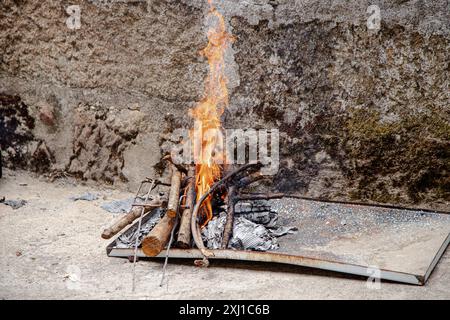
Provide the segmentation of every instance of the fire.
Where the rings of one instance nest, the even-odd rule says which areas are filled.
[[[210,7],[208,15],[216,20],[215,26],[210,28],[207,35],[208,39],[208,44],[200,53],[207,58],[209,66],[208,74],[205,80],[204,94],[202,99],[190,113],[195,120],[197,128],[194,129],[194,155],[196,162],[196,185],[197,201],[207,192],[214,182],[220,178],[222,169],[220,164],[224,162],[220,155],[214,153],[216,147],[219,142],[217,133],[221,128],[221,116],[228,103],[227,80],[225,76],[225,71],[224,54],[229,43],[233,41],[233,37],[227,33],[223,16],[219,13],[212,3],[212,0],[208,0]],[[204,203],[203,212],[205,220],[204,225],[212,218],[211,198],[207,198]]]

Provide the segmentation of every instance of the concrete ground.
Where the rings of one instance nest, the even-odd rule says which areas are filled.
[[[167,271],[167,282],[163,287],[159,286],[162,273],[162,260],[147,260],[138,262],[136,266],[137,287],[135,293],[131,292],[133,265],[125,259],[106,257],[105,248],[109,242],[100,238],[101,231],[119,217],[100,208],[103,202],[131,197],[130,193],[106,188],[106,186],[84,185],[66,178],[50,183],[44,178],[38,178],[26,172],[5,170],[4,175],[0,180],[0,198],[27,200],[27,205],[15,210],[0,203],[0,299],[201,299],[450,299],[450,253],[448,248],[426,285],[421,287],[387,282],[382,282],[379,289],[369,289],[364,278],[293,266],[229,261],[213,261],[208,269],[194,267],[191,260],[169,260]],[[87,191],[100,194],[99,200],[73,202],[69,197],[79,195]]]

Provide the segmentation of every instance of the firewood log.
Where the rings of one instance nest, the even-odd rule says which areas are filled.
[[[175,223],[175,217],[171,217],[167,212],[164,216],[142,241],[142,249],[145,255],[153,257],[159,254],[164,248],[169,241],[170,235]]]
[[[166,214],[171,217],[175,217],[177,213],[179,203],[180,193],[181,177],[181,173],[175,165],[172,165],[172,172],[171,185],[170,189],[168,203],[167,212]]]
[[[158,255],[165,247],[169,240],[171,232],[174,226],[179,204],[181,179],[181,173],[176,166],[172,164],[172,173],[171,184],[166,214],[164,216],[142,241],[142,249],[145,255],[152,257]]]
[[[139,218],[142,212],[142,208],[144,208],[144,214],[154,209],[165,205],[167,202],[156,200],[143,207],[141,206],[133,206],[129,213],[122,217],[110,227],[104,230],[101,236],[104,239],[109,239],[115,235],[138,218]]]
[[[189,182],[187,187],[185,205],[186,207],[182,213],[180,225],[178,233],[177,244],[176,242],[177,247],[186,249],[190,247],[191,243],[191,221],[192,211],[195,204],[195,169],[190,167],[188,174]]]

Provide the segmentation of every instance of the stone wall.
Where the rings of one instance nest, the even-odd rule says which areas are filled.
[[[447,1],[311,1],[228,0],[216,2],[236,40],[226,55],[231,103],[223,118],[226,128],[279,128],[281,139],[281,168],[268,187],[278,190],[298,192],[309,196],[333,199],[383,202],[450,210],[450,92],[449,88],[450,60],[450,9]],[[192,125],[187,111],[200,99],[207,70],[206,60],[197,53],[206,43],[206,0],[116,2],[112,1],[6,1],[0,5],[0,142],[5,166],[26,168],[43,173],[57,172],[131,188],[144,177],[159,174],[161,150],[167,135],[176,128]],[[81,9],[81,28],[73,31],[66,26],[66,7],[78,3]],[[379,31],[368,30],[366,9],[373,3],[381,8],[381,27]]]

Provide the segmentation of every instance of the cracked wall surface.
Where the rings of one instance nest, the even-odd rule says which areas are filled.
[[[275,179],[275,187],[284,191],[298,190],[315,197],[339,197],[397,203],[432,202],[449,198],[449,144],[450,130],[448,81],[449,63],[448,56],[449,40],[442,36],[426,37],[416,32],[408,33],[401,27],[383,27],[378,36],[368,35],[364,27],[350,25],[343,23],[321,23],[292,24],[282,29],[271,29],[265,21],[254,26],[236,20],[235,32],[241,40],[236,46],[236,61],[240,67],[241,83],[246,83],[233,93],[234,111],[229,118],[237,125],[250,125],[254,118],[261,119],[260,126],[270,123],[281,131],[281,168]]]
[[[330,199],[368,201],[437,208],[448,210],[450,199],[450,95],[449,85],[450,9],[447,1],[367,1],[263,0],[241,1],[215,1],[236,40],[225,56],[231,104],[223,116],[224,128],[279,128],[281,137],[280,168],[268,188]],[[187,111],[201,98],[208,63],[198,54],[207,42],[207,2],[200,0],[167,0],[118,2],[110,1],[49,1],[38,2],[5,0],[0,4],[0,141],[4,165],[25,168],[42,173],[62,173],[133,189],[144,177],[160,174],[161,156],[168,136],[174,129],[193,125]],[[75,4],[81,7],[81,28],[73,31],[66,26],[67,6]],[[381,8],[381,27],[379,31],[368,30],[366,9],[373,3]]]

